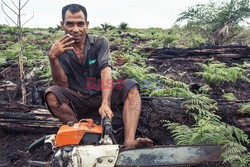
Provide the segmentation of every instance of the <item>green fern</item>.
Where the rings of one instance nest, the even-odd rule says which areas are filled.
[[[211,121],[208,117],[208,119],[200,119],[194,126],[190,127],[176,123],[173,123],[169,121],[165,121],[164,127],[166,127],[170,130],[173,135],[174,139],[177,144],[213,144],[222,145],[223,151],[222,156],[224,159],[223,163],[230,163],[234,167],[242,166],[246,167],[250,162],[250,155],[247,151],[247,148],[240,144],[242,143],[240,142],[249,143],[248,136],[241,130],[235,127],[225,124],[226,123],[215,122]]]
[[[172,88],[156,89],[151,92],[149,96],[153,96],[168,97],[180,97],[184,98],[186,97],[190,97],[190,93],[192,92],[185,90],[187,89],[182,88],[174,87]]]
[[[120,78],[120,73],[115,70],[112,70],[112,77],[113,79],[117,79]]]
[[[127,75],[131,78],[133,78],[139,82],[142,92],[143,95],[156,96],[162,97],[166,96],[175,97],[183,97],[183,98],[192,96],[193,93],[189,91],[189,86],[186,84],[182,82],[173,80],[163,76],[159,74],[151,73],[150,72],[151,70],[156,68],[144,66],[140,66],[134,63],[125,63],[120,70],[122,74],[126,74]]]
[[[135,63],[144,62],[145,60],[145,58],[144,58],[140,55],[136,53],[131,52],[129,53],[123,54],[123,56],[122,56],[127,62],[131,63]]]
[[[234,142],[228,141],[227,142],[222,148],[223,150],[222,156],[224,160],[223,162],[226,163],[228,162],[229,163],[233,166],[231,167],[247,167],[249,165],[250,161],[250,153],[246,150],[248,149],[240,144]]]
[[[244,74],[243,72],[242,80],[246,81],[246,82],[250,83],[250,62],[248,62],[244,61],[243,64],[239,65],[241,64],[233,63],[233,65],[235,65],[237,67],[244,69]]]
[[[176,143],[179,144],[211,144],[224,145],[229,142],[234,143],[236,147],[247,149],[240,143],[249,143],[248,136],[240,129],[222,122],[220,116],[216,115],[216,111],[218,110],[217,103],[216,101],[210,98],[205,94],[190,94],[189,98],[182,103],[182,107],[196,120],[195,124],[191,126],[182,125],[177,123],[173,123],[169,121],[165,121],[164,127],[167,127],[171,132],[173,136]],[[231,153],[230,150],[225,150],[222,155],[225,163],[227,162],[233,165],[241,163],[246,164],[250,162],[248,158],[249,155],[242,152],[242,156],[238,156],[238,154]],[[231,149],[230,147],[226,149]]]
[[[237,65],[233,67],[227,67],[225,63],[222,63],[218,61],[214,61],[207,64],[196,63],[199,65],[203,68],[204,71],[202,72],[197,72],[196,74],[203,77],[206,82],[210,84],[214,84],[217,85],[226,82],[232,82],[234,83],[239,79],[247,80],[246,74],[246,67],[243,65]]]
[[[217,103],[216,101],[210,98],[205,94],[192,94],[192,95],[189,99],[185,100],[182,104],[182,107],[186,109],[186,111],[203,110],[209,110],[207,111],[214,110],[218,110]]]
[[[4,65],[5,63],[6,65],[6,59],[5,58],[1,56],[1,52],[0,55],[0,66]]]
[[[225,95],[224,93],[222,97],[230,101],[234,101],[238,99],[233,95],[235,94],[232,93],[225,93]]]
[[[241,130],[235,127],[222,123],[218,122],[214,122],[209,119],[200,119],[196,124],[191,127],[185,125],[181,125],[177,123],[173,123],[168,121],[164,121],[166,122],[164,126],[168,128],[171,132],[177,144],[215,144],[223,146],[223,151],[222,156],[224,159],[224,163],[228,162],[234,167],[242,166],[246,166],[250,161],[250,155],[247,151],[247,148],[240,144],[242,143],[240,142],[249,143],[248,136]]]
[[[244,103],[240,105],[238,112],[240,114],[250,114],[250,103]]]
[[[122,67],[120,71],[123,73],[128,75],[129,77],[137,79],[147,79],[147,77],[146,77],[148,72],[152,69],[155,69],[152,67],[145,67],[147,66],[141,67],[135,64],[129,63],[125,63]]]
[[[207,85],[203,85],[205,86],[201,86],[198,91],[199,92],[202,94],[207,94],[211,89],[212,88]]]

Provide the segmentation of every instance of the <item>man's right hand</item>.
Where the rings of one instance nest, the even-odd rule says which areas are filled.
[[[70,45],[74,43],[74,40],[72,40],[72,36],[68,34],[64,36],[55,42],[52,46],[49,52],[49,58],[51,59],[55,59],[59,57],[62,53],[68,50],[72,50],[74,48]]]

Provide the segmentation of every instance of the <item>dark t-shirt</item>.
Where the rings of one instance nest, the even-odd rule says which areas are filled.
[[[108,40],[104,37],[95,36],[87,34],[86,36],[84,53],[83,64],[81,64],[75,53],[72,50],[64,52],[59,58],[59,61],[68,79],[69,88],[78,91],[92,95],[101,92],[100,81],[101,76],[100,74],[101,70],[108,66],[112,67],[109,45]]]

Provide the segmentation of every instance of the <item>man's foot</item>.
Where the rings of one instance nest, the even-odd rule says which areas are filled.
[[[134,140],[129,140],[124,142],[124,147],[127,149],[138,148],[151,146],[153,145],[153,141],[147,138],[138,138]]]

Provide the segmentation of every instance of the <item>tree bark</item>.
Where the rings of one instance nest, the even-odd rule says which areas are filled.
[[[25,86],[24,77],[25,73],[24,75],[23,59],[23,43],[22,32],[21,15],[21,0],[19,0],[18,13],[18,35],[19,51],[19,62],[20,78],[20,83],[22,95],[22,104],[26,104],[26,90]]]

